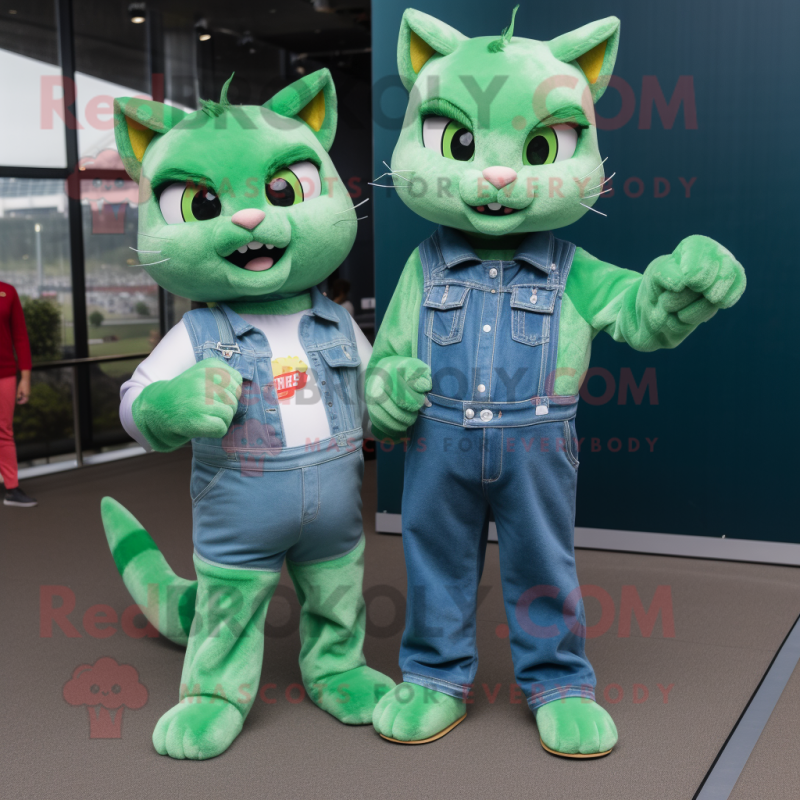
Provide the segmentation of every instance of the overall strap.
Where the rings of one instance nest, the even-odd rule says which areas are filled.
[[[426,239],[419,245],[418,250],[423,270],[424,284],[428,285],[434,269],[444,262],[438,242],[438,231],[435,231],[431,236]]]
[[[232,326],[225,312],[219,307],[211,305],[210,309],[217,324],[219,335],[219,339],[215,349],[220,352],[226,360],[230,359],[233,353],[239,353],[241,352]]]

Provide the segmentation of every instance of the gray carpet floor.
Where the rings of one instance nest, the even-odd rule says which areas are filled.
[[[82,618],[93,605],[110,606],[119,616],[131,602],[106,549],[98,509],[100,497],[109,493],[128,507],[151,532],[178,573],[192,576],[188,452],[146,456],[28,481],[24,487],[41,501],[33,511],[0,507],[3,697],[0,742],[3,798],[78,800],[117,798],[293,799],[544,798],[551,800],[690,800],[800,610],[800,570],[788,568],[594,551],[578,551],[580,582],[600,587],[614,600],[614,619],[608,630],[586,643],[597,674],[600,701],[614,714],[621,742],[609,758],[582,762],[551,757],[540,748],[533,717],[512,692],[513,672],[506,638],[496,545],[489,545],[479,615],[480,670],[467,720],[444,739],[427,746],[405,747],[380,740],[371,727],[345,727],[306,701],[290,703],[285,691],[301,679],[297,665],[296,600],[286,591],[270,606],[262,683],[276,684],[264,702],[258,699],[240,737],[224,756],[208,762],[178,762],[156,755],[149,740],[156,721],[177,699],[183,651],[162,639],[135,639],[111,624],[106,639],[88,636]],[[399,679],[397,664],[405,580],[401,538],[374,533],[375,462],[368,464],[364,487],[370,628],[365,648],[369,664]],[[124,711],[120,739],[91,739],[87,708],[67,705],[61,691],[78,665],[92,664],[103,655],[134,666],[149,695],[144,707]],[[796,744],[800,737],[800,677],[795,674],[736,788],[735,799],[800,797]],[[658,620],[648,636],[634,619],[628,636],[620,623],[620,600],[633,586],[647,609],[658,587],[670,587],[675,636]],[[68,617],[79,636],[70,638],[59,628],[40,630],[40,595],[51,585],[76,601]],[[589,625],[602,619],[599,602],[587,600]]]

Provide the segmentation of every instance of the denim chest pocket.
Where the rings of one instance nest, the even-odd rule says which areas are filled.
[[[318,350],[329,367],[336,368],[351,368],[360,366],[361,359],[356,346],[350,343],[338,343]]]
[[[535,286],[515,286],[512,291],[510,304],[512,311],[512,337],[515,341],[532,346],[538,346],[550,340],[550,325],[557,297],[558,289],[547,289]]]
[[[344,415],[342,421],[345,429],[358,427],[360,418],[358,388],[358,372],[356,368],[362,364],[361,359],[355,344],[349,342],[339,343],[321,347],[318,351],[330,373],[329,378],[333,378],[334,386],[320,386],[321,394],[327,401],[329,405],[333,405],[334,397],[327,399],[326,392],[330,389],[334,389],[334,395],[338,397],[338,410]],[[318,375],[317,380],[324,381],[323,377]]]
[[[441,345],[447,345],[460,342],[463,336],[464,324],[470,291],[467,287],[459,285],[434,285],[429,290],[423,306],[428,309],[426,333],[431,339]]]

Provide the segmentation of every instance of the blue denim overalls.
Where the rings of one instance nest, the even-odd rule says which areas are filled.
[[[238,409],[228,433],[222,439],[194,438],[191,490],[193,509],[193,539],[196,555],[210,564],[279,572],[285,556],[294,562],[305,563],[338,558],[358,546],[363,535],[360,488],[363,475],[362,420],[364,405],[358,382],[360,360],[349,313],[313,288],[311,309],[300,322],[299,335],[309,368],[313,373],[320,393],[313,401],[324,402],[332,437],[287,449],[271,364],[272,354],[266,336],[225,305],[187,312],[183,317],[197,360],[220,359],[241,373],[244,380]]]
[[[533,710],[559,697],[578,696],[594,699],[595,675],[584,653],[585,617],[576,573],[573,544],[577,469],[575,418],[578,396],[553,396],[561,302],[575,247],[546,232],[528,234],[512,261],[481,261],[457,231],[442,226],[418,248],[424,272],[424,299],[419,319],[418,357],[432,367],[432,389],[413,429],[406,457],[402,515],[404,548],[408,575],[408,608],[400,658],[404,680],[463,698],[477,671],[476,626],[477,591],[484,563],[490,508],[497,524],[503,592],[516,678]]]

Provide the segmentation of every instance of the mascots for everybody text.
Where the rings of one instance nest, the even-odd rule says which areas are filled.
[[[146,270],[164,289],[210,306],[187,312],[122,388],[121,419],[133,438],[159,452],[193,443],[191,487],[196,583],[176,577],[149,536],[125,509],[108,497],[103,502],[103,523],[116,563],[130,592],[157,630],[187,647],[179,702],[160,718],[152,737],[157,752],[177,758],[206,759],[225,752],[239,732],[259,690],[267,609],[285,560],[301,605],[301,674],[309,696],[318,706],[346,724],[369,724],[377,699],[395,684],[366,665],[362,652],[366,614],[362,591],[364,545],[360,492],[363,471],[362,436],[367,421],[362,382],[371,347],[348,313],[315,288],[345,259],[355,238],[356,216],[350,199],[328,155],[336,127],[336,97],[328,70],[318,71],[285,88],[263,106],[233,106],[227,101],[227,83],[219,103],[207,101],[190,115],[152,101],[124,98],[115,102],[117,144],[127,171],[140,185],[138,254]]]
[[[476,675],[475,612],[491,510],[497,525],[502,584],[516,678],[534,712],[542,745],[555,754],[581,758],[608,754],[618,740],[611,715],[594,702],[595,673],[585,654],[585,618],[575,566],[573,540],[578,462],[575,423],[579,388],[588,368],[592,341],[601,330],[641,351],[675,347],[700,324],[737,301],[746,287],[743,268],[723,246],[703,236],[690,236],[639,273],[608,264],[550,232],[579,220],[607,188],[592,109],[608,84],[618,47],[619,20],[612,16],[545,42],[513,37],[513,21],[500,37],[469,38],[430,16],[411,9],[404,13],[398,48],[399,75],[411,96],[392,162],[395,188],[409,208],[439,226],[409,257],[375,343],[366,389],[374,434],[395,439],[409,436],[402,507],[403,540],[408,574],[408,608],[400,659],[404,682],[377,704],[373,721],[381,736],[404,743],[428,742],[442,736],[466,717],[466,695]]]

